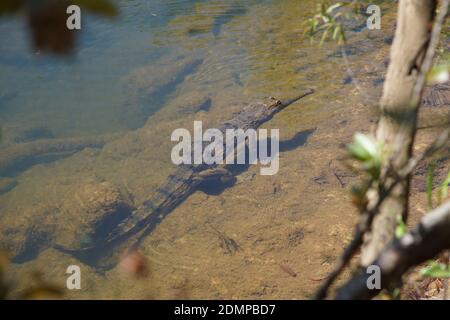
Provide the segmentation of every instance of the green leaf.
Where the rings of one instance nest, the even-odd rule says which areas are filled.
[[[330,22],[331,21],[331,17],[328,16],[328,15],[324,15],[323,14],[322,19],[325,24]]]
[[[355,144],[351,144],[347,145],[347,149],[352,157],[358,160],[363,161],[367,161],[370,159],[370,155],[367,152],[363,147],[359,145],[354,143]]]
[[[395,235],[397,239],[399,239],[405,235],[407,233],[408,229],[405,223],[400,215],[397,218],[397,225],[395,231]]]
[[[333,40],[336,40],[339,34],[339,30],[340,26],[339,25],[335,27],[332,37]]]
[[[320,45],[324,45],[323,44],[325,41],[328,35],[329,29],[327,28],[324,32],[321,38]]]
[[[312,26],[314,31],[318,29],[317,28],[319,24],[319,20],[315,19],[313,21],[313,26]]]
[[[364,134],[358,133],[356,133],[354,137],[354,142],[365,150],[367,154],[369,154],[371,158],[376,157],[378,154],[378,149],[374,138]]]
[[[427,75],[427,83],[430,84],[439,84],[448,82],[450,79],[450,74],[449,76],[450,70],[450,64],[445,64],[443,65],[433,66]]]
[[[432,261],[427,267],[423,268],[420,272],[422,276],[430,277],[435,278],[450,278],[450,266],[445,264],[439,263]]]
[[[328,7],[326,11],[327,14],[331,14],[334,10],[339,8],[343,6],[344,4],[341,2],[339,2],[335,4]]]
[[[439,204],[441,204],[443,200],[448,198],[449,194],[448,192],[450,183],[450,171],[447,176],[442,183],[439,189],[438,196],[439,200]]]
[[[355,159],[361,162],[361,167],[374,178],[377,179],[379,176],[381,168],[381,149],[378,145],[373,137],[359,133],[356,133],[354,136],[353,143],[349,144],[347,148],[351,156]]]
[[[313,37],[315,34],[323,32],[321,36],[320,45],[323,45],[324,42],[328,40],[329,34],[332,33],[331,38],[339,44],[345,43],[346,41],[344,32],[343,28],[341,24],[337,22],[337,19],[342,16],[345,12],[340,11],[336,13],[336,9],[349,5],[347,3],[339,2],[328,7],[323,3],[318,4],[317,9],[317,14],[314,15],[314,18],[308,20],[310,32],[310,36]],[[311,42],[314,41],[310,37]]]

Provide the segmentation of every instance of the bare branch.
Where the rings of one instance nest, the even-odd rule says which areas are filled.
[[[396,240],[381,253],[379,257],[373,264],[380,267],[381,275],[381,289],[370,290],[367,285],[367,280],[370,275],[361,270],[358,275],[354,277],[338,290],[335,299],[369,299],[377,295],[380,291],[400,282],[403,274],[410,268],[436,256],[440,252],[446,249],[450,248],[450,201],[449,201],[424,216],[419,224],[410,232],[400,239]]]
[[[379,211],[380,206],[386,198],[398,184],[406,179],[423,160],[438,151],[448,142],[450,132],[449,128],[439,135],[437,139],[422,153],[410,159],[407,164],[396,176],[396,178],[387,190],[378,190],[379,197],[378,200],[372,208],[369,207],[362,213],[360,221],[356,227],[352,242],[349,244],[340,258],[334,270],[330,274],[322,285],[318,290],[315,297],[317,299],[324,299],[327,295],[327,291],[350,261],[363,242],[363,237],[366,232],[370,230],[373,220]],[[391,172],[394,170],[389,170],[387,171]]]
[[[441,149],[448,143],[450,134],[450,128],[445,129],[431,145],[421,154],[415,157],[411,158],[405,168],[399,172],[399,176],[405,178],[410,174],[411,174],[418,164],[435,153]]]

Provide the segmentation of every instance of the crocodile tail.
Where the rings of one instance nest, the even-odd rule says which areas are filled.
[[[170,212],[178,204],[185,199],[186,196],[190,194],[189,189],[195,185],[195,182],[193,181],[194,173],[189,167],[180,167],[175,173],[170,175],[164,184],[157,189],[153,195],[138,208],[131,213],[124,221],[117,225],[107,238],[108,242],[123,236],[125,237],[141,230],[149,224],[153,224],[158,222],[162,216]]]
[[[155,211],[152,205],[147,205],[140,207],[135,210],[123,221],[114,228],[107,237],[107,242],[111,242],[113,240],[117,238],[125,235],[129,233],[134,229],[138,229],[140,225],[144,224],[150,214]]]

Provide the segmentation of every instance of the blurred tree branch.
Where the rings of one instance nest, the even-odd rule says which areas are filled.
[[[69,5],[78,5],[80,8],[92,13],[108,17],[114,17],[118,15],[118,10],[116,6],[108,0],[7,0],[1,0],[0,5],[0,16],[16,14],[24,14],[27,20],[32,37],[33,43],[36,49],[58,54],[66,54],[71,53],[74,47],[76,31],[67,29],[66,22],[68,17],[66,10]]]
[[[383,202],[397,185],[406,179],[422,161],[444,147],[448,141],[450,133],[450,129],[449,128],[442,132],[439,136],[424,152],[417,156],[410,159],[405,167],[399,171],[396,180],[385,190],[377,190],[379,197],[376,203],[369,204],[361,214],[360,222],[357,225],[354,234],[353,239],[347,247],[342,255],[338,260],[338,262],[335,268],[318,290],[315,297],[317,299],[322,299],[327,296],[328,290],[343,270],[349,263],[351,259],[362,245],[364,235],[371,227],[373,220],[378,213],[380,207]]]
[[[337,291],[336,299],[369,299],[375,296],[383,289],[387,289],[393,284],[397,284],[401,282],[402,275],[412,267],[434,257],[443,250],[450,248],[450,201],[447,202],[425,215],[417,226],[400,239],[394,241],[385,249],[381,253],[378,258],[373,264],[379,266],[381,271],[381,290],[368,290],[367,281],[370,275],[363,270],[351,279]]]

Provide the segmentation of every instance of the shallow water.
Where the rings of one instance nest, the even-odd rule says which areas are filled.
[[[131,98],[129,92],[124,92],[123,83],[119,80],[135,68],[155,63],[162,57],[169,54],[174,56],[185,54],[203,59],[208,58],[208,50],[212,43],[221,42],[226,49],[217,61],[211,59],[198,77],[205,82],[217,81],[223,69],[233,74],[236,81],[241,83],[240,77],[248,77],[248,69],[257,67],[255,62],[249,66],[245,60],[250,59],[245,47],[234,42],[242,32],[242,28],[233,24],[233,20],[245,14],[252,5],[265,3],[260,1],[178,1],[118,1],[121,13],[115,21],[103,20],[89,15],[83,16],[83,33],[78,42],[75,56],[67,58],[54,58],[30,50],[23,18],[8,18],[1,21],[2,42],[0,62],[1,100],[0,118],[3,126],[46,126],[56,136],[69,136],[129,130],[142,126],[148,116],[164,105],[165,96],[173,92],[181,80],[167,87],[150,100],[142,102],[147,111],[144,115],[123,110]],[[173,61],[165,61],[168,67]],[[194,70],[185,70],[188,74]]]
[[[68,293],[70,298],[139,297],[170,298],[175,296],[205,298],[283,298],[306,297],[312,290],[311,278],[326,271],[330,260],[348,236],[346,227],[353,222],[347,205],[344,218],[332,216],[333,230],[323,231],[323,214],[343,208],[333,201],[347,195],[336,182],[329,183],[324,168],[330,166],[342,142],[356,129],[366,129],[372,110],[363,108],[365,102],[378,98],[383,74],[383,60],[387,55],[386,39],[392,32],[392,28],[371,34],[359,27],[349,32],[349,60],[363,86],[368,84],[371,90],[361,93],[348,78],[348,72],[336,44],[314,45],[303,37],[304,21],[313,15],[317,1],[282,0],[278,1],[158,1],[131,0],[118,2],[121,15],[114,21],[83,15],[83,29],[73,57],[57,58],[34,51],[29,45],[23,20],[19,17],[0,20],[0,123],[3,129],[3,146],[39,139],[52,139],[118,133],[120,137],[107,144],[103,149],[89,148],[47,165],[40,161],[18,173],[15,178],[2,179],[0,202],[7,226],[1,234],[16,249],[28,241],[34,241],[15,262],[13,273],[20,275],[47,264],[49,281],[51,272],[63,275],[68,263],[82,264],[89,277],[81,294]],[[174,128],[185,127],[191,129],[193,120],[201,120],[212,126],[240,109],[243,104],[267,97],[287,98],[302,92],[306,88],[316,89],[316,94],[282,113],[264,127],[281,129],[281,172],[274,177],[260,177],[252,167],[240,174],[236,186],[209,195],[197,192],[171,214],[143,244],[143,254],[151,262],[152,285],[135,287],[134,282],[122,277],[118,268],[107,271],[106,276],[115,280],[112,285],[91,266],[51,248],[51,244],[72,245],[76,238],[86,235],[84,220],[95,205],[90,193],[110,188],[137,206],[143,203],[174,170],[170,162],[170,134]],[[296,290],[277,265],[288,263],[302,274]],[[242,248],[235,254],[223,253],[223,241],[227,236],[237,240]],[[318,248],[316,243],[331,231],[338,242]],[[385,10],[392,22],[392,5],[384,5]],[[360,117],[361,122],[351,122],[350,117]],[[288,291],[278,290],[285,285]]]

